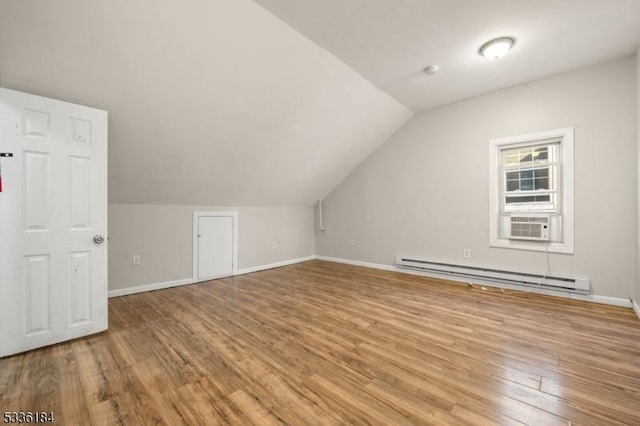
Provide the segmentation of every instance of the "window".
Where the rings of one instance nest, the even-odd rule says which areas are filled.
[[[567,253],[573,253],[573,128],[562,129],[493,140],[490,141],[490,246]],[[544,225],[544,232],[539,234],[539,238],[533,238],[533,233],[527,238],[511,232],[513,226],[523,227],[522,222],[532,223],[531,229]]]
[[[557,194],[559,189],[557,184],[558,150],[560,142],[553,142],[548,144],[501,149],[502,200],[502,212],[557,212]]]

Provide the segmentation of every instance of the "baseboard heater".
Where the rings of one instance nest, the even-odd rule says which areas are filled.
[[[399,268],[421,271],[428,275],[430,273],[460,281],[483,280],[504,284],[524,286],[540,288],[586,294],[590,293],[590,283],[588,279],[569,278],[503,270],[436,262],[413,258],[397,256],[395,265]]]

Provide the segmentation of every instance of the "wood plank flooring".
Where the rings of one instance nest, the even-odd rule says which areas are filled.
[[[0,411],[55,411],[56,424],[70,425],[207,424],[277,424],[310,425],[369,424],[392,425],[418,424],[529,425],[640,425],[640,322],[632,310],[523,293],[508,295],[420,277],[318,261],[313,261],[277,269],[194,285],[111,299],[109,303],[110,329],[106,333],[0,360]]]

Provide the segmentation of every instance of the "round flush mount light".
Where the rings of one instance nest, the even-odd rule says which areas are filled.
[[[489,41],[483,44],[479,49],[479,54],[484,57],[492,60],[496,60],[508,53],[515,43],[515,38],[511,37],[501,37]]]
[[[437,74],[440,68],[438,65],[432,65],[427,67],[422,71],[426,74],[430,76]]]

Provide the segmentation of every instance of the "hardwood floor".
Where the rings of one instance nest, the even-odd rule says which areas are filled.
[[[415,424],[640,425],[640,322],[632,310],[523,293],[508,295],[420,277],[318,261],[205,283],[111,299],[109,303],[110,329],[106,333],[0,360],[0,411],[54,411],[57,425],[139,424],[373,424],[390,425]]]

